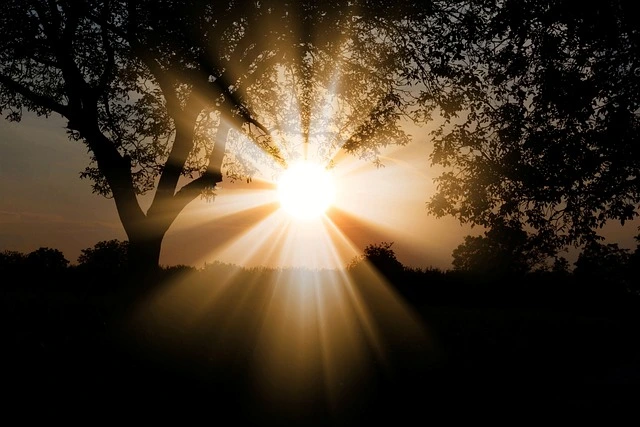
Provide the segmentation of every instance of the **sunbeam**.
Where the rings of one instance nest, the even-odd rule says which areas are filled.
[[[390,236],[397,232],[403,212],[395,206],[407,193],[396,192],[394,184],[400,176],[396,162],[388,160],[386,169],[371,161],[371,152],[364,152],[360,159],[353,156],[353,146],[379,105],[378,101],[362,95],[357,109],[340,100],[339,92],[350,89],[342,64],[336,64],[321,83],[296,75],[293,68],[278,68],[279,86],[271,104],[255,107],[269,131],[270,142],[283,159],[277,162],[243,130],[233,129],[225,150],[234,153],[224,165],[229,179],[215,189],[215,204],[197,203],[190,211],[191,220],[182,227],[212,231],[209,251],[198,260],[204,262],[203,272],[212,272],[211,284],[195,283],[188,276],[171,282],[139,311],[135,321],[139,331],[162,327],[164,332],[156,344],[187,360],[187,366],[196,361],[216,372],[234,372],[241,364],[243,372],[250,372],[250,386],[264,404],[283,408],[301,405],[305,400],[320,398],[333,410],[359,398],[376,375],[388,375],[408,364],[425,366],[438,358],[437,346],[427,328],[373,266],[364,263],[355,274],[344,267],[361,252],[355,241],[357,235]],[[235,174],[237,170],[253,171],[253,181],[240,181]],[[302,64],[305,73],[314,73],[312,64]],[[386,152],[375,150],[375,156],[383,158]],[[240,271],[233,264],[254,269]]]

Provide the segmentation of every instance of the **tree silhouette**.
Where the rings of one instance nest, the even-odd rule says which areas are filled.
[[[558,276],[563,277],[567,277],[570,273],[569,267],[569,263],[567,259],[563,257],[555,257],[554,261],[550,269],[550,272]]]
[[[85,143],[92,161],[81,177],[92,179],[94,192],[113,198],[130,244],[130,265],[142,270],[157,269],[161,245],[165,233],[186,205],[201,195],[215,197],[215,187],[224,179],[249,179],[256,170],[255,157],[283,168],[300,144],[323,143],[316,151],[330,160],[338,149],[376,161],[378,146],[409,141],[397,122],[404,117],[421,118],[410,106],[416,99],[407,88],[416,77],[407,71],[414,60],[406,38],[413,28],[413,18],[422,20],[426,13],[418,7],[413,14],[389,2],[324,2],[232,1],[212,3],[195,1],[10,0],[4,3],[0,26],[4,38],[0,51],[0,109],[12,120],[19,120],[24,109],[45,116],[57,113],[66,120],[69,137]],[[155,190],[150,207],[145,211],[136,196]]]
[[[366,263],[372,266],[377,270],[388,278],[393,278],[398,276],[398,274],[404,271],[404,267],[401,262],[397,260],[395,252],[392,248],[393,242],[381,242],[377,244],[370,244],[365,247],[362,255],[354,258],[347,267],[348,271],[357,272]]]
[[[69,265],[70,261],[66,259],[63,253],[59,250],[46,247],[42,247],[33,251],[26,255],[26,264],[32,272],[41,273],[58,273],[64,271]]]
[[[497,279],[509,277],[522,276],[543,263],[546,257],[540,250],[528,234],[515,226],[500,224],[484,233],[484,236],[466,236],[463,243],[456,248],[452,254],[453,259],[452,263],[454,271],[460,271],[474,274],[485,279]]]
[[[2,274],[6,274],[19,271],[25,267],[26,261],[26,255],[17,251],[13,251],[5,250],[0,253],[0,271]]]
[[[128,263],[128,257],[129,243],[115,239],[107,241],[101,241],[95,244],[92,248],[88,248],[81,250],[81,254],[78,258],[78,263],[79,267],[90,270],[94,273],[99,273],[116,274],[126,271]]]
[[[640,199],[640,145],[638,139],[640,124],[640,25],[634,13],[632,2],[611,0],[585,6],[573,0],[549,1],[462,2],[457,20],[450,21],[453,42],[447,59],[442,61],[443,73],[449,83],[449,90],[444,93],[448,107],[442,111],[445,122],[435,133],[435,148],[430,160],[446,170],[437,178],[438,190],[428,203],[429,210],[437,216],[452,215],[461,221],[490,228],[500,221],[516,221],[540,237],[540,241],[555,249],[571,244],[579,245],[594,237],[598,228],[609,220],[628,221],[638,216]]]
[[[610,295],[622,295],[628,292],[631,286],[627,273],[630,267],[631,255],[628,250],[621,248],[616,244],[604,244],[597,241],[592,241],[585,245],[575,264],[574,274],[579,281],[581,283],[596,295],[603,297]]]

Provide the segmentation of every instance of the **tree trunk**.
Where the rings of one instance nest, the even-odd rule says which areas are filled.
[[[147,235],[140,237],[135,236],[129,238],[129,271],[133,274],[137,273],[144,277],[144,275],[154,276],[159,270],[159,260],[161,248],[161,244],[166,230],[155,230],[155,232],[145,233]]]
[[[126,360],[138,360],[142,351],[146,351],[146,344],[137,333],[136,322],[137,317],[140,312],[162,285],[162,277],[159,262],[162,241],[167,229],[162,226],[149,227],[151,221],[147,218],[133,227],[129,226],[127,232],[129,244],[128,251],[128,263],[125,277],[118,283],[114,283],[113,295],[114,299],[110,308],[108,324],[114,340],[114,344]]]
[[[123,283],[119,284],[122,288],[121,297],[124,303],[131,308],[149,296],[160,284],[161,279],[159,261],[162,241],[168,227],[158,226],[151,227],[146,223],[143,231],[132,232],[128,232],[129,246],[127,280]],[[143,222],[150,223],[149,218]]]

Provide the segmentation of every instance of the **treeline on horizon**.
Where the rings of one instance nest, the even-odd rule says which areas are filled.
[[[341,271],[325,269],[246,267],[214,261],[200,268],[184,265],[161,266],[157,281],[168,281],[176,278],[214,285],[273,284],[294,277],[297,282],[336,283],[346,276],[355,287],[365,287],[382,278],[410,303],[417,306],[430,305],[485,306],[548,308],[591,313],[635,310],[640,302],[640,285],[637,280],[640,267],[640,241],[635,250],[620,249],[617,244],[606,244],[595,241],[585,245],[572,269],[567,259],[543,260],[523,248],[511,247],[503,241],[498,246],[489,235],[475,237],[467,236],[464,242],[453,251],[453,268],[445,270],[432,267],[416,268],[405,266],[397,258],[391,243],[383,242],[369,245]],[[3,291],[19,291],[70,292],[85,295],[115,295],[122,289],[132,285],[128,262],[128,241],[108,240],[82,250],[76,264],[71,264],[60,250],[42,247],[27,254],[8,250],[0,251],[0,274]]]

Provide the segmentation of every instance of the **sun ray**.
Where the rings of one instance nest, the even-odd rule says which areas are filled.
[[[412,357],[426,361],[435,358],[435,346],[424,324],[374,266],[365,264],[358,274],[346,270],[345,265],[362,251],[355,242],[358,234],[370,238],[400,235],[403,211],[398,201],[402,196],[394,186],[400,177],[395,173],[403,164],[395,160],[391,148],[379,154],[388,168],[375,168],[369,163],[345,154],[344,144],[373,111],[377,100],[371,100],[371,110],[347,121],[349,111],[337,98],[344,76],[341,64],[337,64],[324,87],[297,87],[286,69],[279,69],[281,109],[268,116],[271,143],[283,157],[283,163],[274,162],[265,149],[247,136],[234,134],[233,144],[244,156],[233,157],[255,173],[255,180],[250,183],[225,182],[218,188],[215,204],[194,203],[185,222],[175,224],[175,229],[203,230],[216,226],[226,234],[211,234],[212,248],[198,260],[226,262],[254,270],[235,270],[215,276],[209,285],[195,285],[187,280],[176,279],[144,307],[140,321],[154,328],[163,325],[163,345],[173,347],[177,352],[190,350],[198,358],[224,372],[242,363],[251,373],[252,385],[269,404],[296,406],[320,392],[331,406],[344,405],[344,396],[355,396],[366,387],[366,377],[370,372],[391,371],[399,363],[397,354],[411,353]],[[315,215],[301,219],[291,215],[278,198],[277,179],[302,159],[319,164],[322,169],[330,169],[336,184],[335,197]],[[294,178],[294,183],[304,182],[297,197],[319,194],[304,178]],[[314,197],[303,200],[308,205],[315,201]],[[221,266],[211,264],[212,271]]]
[[[282,216],[277,209],[268,216],[258,223],[244,230],[232,241],[220,246],[216,251],[209,254],[210,257],[215,257],[219,255],[225,255],[237,260],[242,265],[258,265],[271,264],[272,252],[270,248],[273,244],[277,245],[279,241],[285,238],[286,231],[281,226],[282,220]]]

